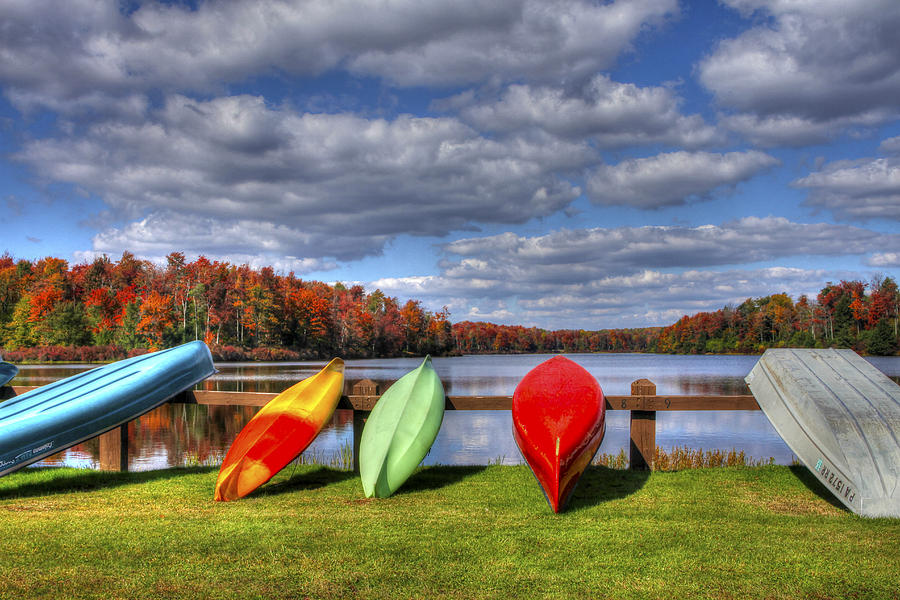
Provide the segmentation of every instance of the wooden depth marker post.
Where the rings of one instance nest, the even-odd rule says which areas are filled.
[[[363,428],[372,408],[379,395],[379,385],[375,382],[367,378],[356,383],[351,390],[351,395],[356,396],[366,396],[370,398],[371,406],[367,402],[365,407],[361,406],[360,409],[354,409],[353,414],[353,471],[359,474],[359,457],[360,445]]]
[[[99,436],[100,470],[111,471],[128,471],[128,446],[129,442],[128,429],[128,422]]]
[[[656,411],[638,410],[632,410],[630,418],[630,468],[637,470],[651,470],[655,454]],[[656,396],[656,385],[648,379],[638,379],[631,384],[631,396]]]

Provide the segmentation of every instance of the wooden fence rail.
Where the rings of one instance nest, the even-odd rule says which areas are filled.
[[[631,384],[631,395],[606,395],[606,410],[630,410],[630,446],[629,457],[631,469],[645,470],[651,468],[656,446],[656,415],[657,411],[736,410],[760,410],[753,395],[656,395],[656,384],[647,379],[639,379]],[[337,408],[353,410],[353,444],[354,470],[358,471],[358,455],[361,432],[369,413],[381,395],[379,383],[365,379],[352,383],[348,382]],[[179,393],[168,401],[174,403],[244,406],[262,406],[278,394],[274,393],[189,390]],[[100,468],[104,470],[127,470],[128,433],[126,424],[100,436]],[[445,410],[511,410],[512,396],[446,396]],[[0,399],[8,398],[36,388],[24,386],[0,387]]]

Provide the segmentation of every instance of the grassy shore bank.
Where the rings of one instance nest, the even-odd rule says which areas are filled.
[[[591,466],[566,512],[553,516],[527,467],[433,467],[420,470],[396,496],[385,500],[366,500],[353,473],[316,466],[295,466],[245,500],[226,504],[211,501],[217,470],[206,467],[125,474],[62,469],[26,470],[0,479],[0,598],[649,598],[900,598],[900,519],[861,519],[836,506],[803,468],[778,466],[643,473]]]

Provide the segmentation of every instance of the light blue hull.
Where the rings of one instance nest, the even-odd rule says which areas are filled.
[[[15,377],[18,372],[18,368],[14,365],[10,363],[0,361],[0,386],[6,385],[9,381]]]
[[[170,349],[139,356],[96,368],[50,384],[0,403],[0,477],[50,455],[112,429],[137,417],[158,406],[176,394],[195,385],[215,372],[210,351],[204,343],[197,341]]]

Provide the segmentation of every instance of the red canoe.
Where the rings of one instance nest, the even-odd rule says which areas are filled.
[[[553,511],[558,512],[565,506],[581,475],[597,451],[605,432],[605,402],[601,388],[593,376],[578,364],[562,356],[558,356],[544,362],[533,369],[520,381],[513,395],[512,408],[513,434],[520,451],[539,482]]]

